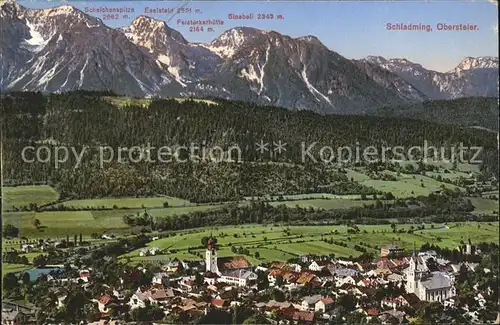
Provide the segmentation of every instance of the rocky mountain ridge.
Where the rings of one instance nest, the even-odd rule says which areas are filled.
[[[46,9],[27,9],[14,2],[5,2],[0,9],[0,53],[2,60],[0,87],[2,91],[18,90],[50,92],[60,92],[78,89],[95,90],[108,90],[130,96],[218,97],[317,112],[343,114],[368,112],[379,106],[398,105],[434,99],[444,99],[471,96],[497,96],[498,72],[498,58],[466,58],[453,71],[443,73],[427,70],[417,64],[404,60],[369,57],[364,60],[350,60],[329,49],[317,38],[311,35],[294,38],[272,31],[265,31],[249,27],[240,27],[227,30],[209,44],[190,43],[182,35],[163,21],[140,15],[129,26],[115,29],[107,26],[100,20],[68,5]]]

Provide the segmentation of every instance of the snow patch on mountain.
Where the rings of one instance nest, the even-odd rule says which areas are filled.
[[[59,64],[57,64],[54,66],[48,71],[39,79],[38,84],[39,86],[44,85],[45,85],[44,89],[46,89],[47,84],[52,78],[56,73],[56,70],[59,66]]]
[[[247,27],[242,28],[234,28],[226,31],[208,45],[201,45],[220,56],[222,58],[229,58],[233,57],[235,53],[239,50],[242,45],[251,38],[263,33],[262,31]]]
[[[269,59],[270,45],[268,45],[265,55],[265,61],[261,68],[260,69],[260,76],[259,80],[260,84],[259,95],[261,94],[264,88],[264,81],[265,68],[267,64]]]
[[[499,69],[499,62],[498,58],[486,56],[487,57],[479,57],[475,58],[471,57],[467,57],[458,64],[456,68],[452,69],[449,73],[455,73],[459,74],[465,71],[468,71],[474,69]]]
[[[144,92],[145,96],[152,96],[153,94],[153,93],[149,88],[148,90],[148,86],[143,83],[140,79],[135,76],[135,75],[127,65],[125,68],[125,69],[136,82],[137,84],[143,92]]]
[[[311,92],[319,103],[320,99],[315,95],[319,95],[326,101],[331,105],[333,105],[332,104],[329,98],[316,89],[310,82],[308,79],[306,69],[308,68],[307,67],[304,63],[303,68],[301,74],[301,76],[310,92]]]
[[[426,69],[421,65],[410,61],[406,59],[387,59],[377,56],[368,56],[364,61],[373,63],[397,75],[423,93],[431,99],[450,99],[479,96],[494,97],[498,96],[498,88],[493,83],[497,83],[498,77],[498,57],[485,56],[483,57],[466,57],[453,69],[444,73]]]
[[[167,55],[161,54],[158,57],[158,61],[167,65],[170,65],[170,59]]]
[[[88,64],[89,58],[89,57],[87,54],[86,57],[85,62],[83,67],[80,71],[79,86],[80,87],[82,87],[84,79],[84,72]]]
[[[264,62],[261,64],[259,59],[255,64],[251,64],[240,71],[240,77],[245,78],[249,81],[255,83],[259,85],[259,89],[253,89],[259,96],[265,88],[264,81],[265,73],[265,69],[269,59],[270,45],[268,45],[266,49]],[[255,52],[257,51],[252,51],[250,58]]]
[[[229,58],[233,56],[235,54],[236,50],[233,46],[219,46],[201,45],[204,47],[213,52],[222,58]]]
[[[98,27],[101,25],[99,24],[95,24],[93,25],[88,23],[90,22],[86,22],[87,27],[90,28]]]
[[[246,78],[248,81],[253,82],[258,82],[260,78],[259,77],[256,70],[255,70],[253,65],[250,65],[241,70],[241,77]]]
[[[177,67],[169,66],[168,69],[169,73],[173,75],[176,81],[184,87],[187,87],[186,83],[184,83],[180,74],[180,69]]]
[[[29,29],[30,38],[25,40],[25,42],[28,46],[29,51],[37,52],[41,51],[47,44],[50,39],[44,39],[41,33],[37,31],[37,30],[34,24],[33,24],[28,20],[26,20],[26,24]]]

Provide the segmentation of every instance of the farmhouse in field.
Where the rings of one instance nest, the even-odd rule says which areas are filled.
[[[139,251],[139,256],[153,256],[157,254],[161,251],[161,249],[157,247],[150,247],[148,248],[144,248]]]
[[[21,248],[21,251],[25,253],[29,253],[32,252],[35,247],[34,245],[28,244],[23,244]]]

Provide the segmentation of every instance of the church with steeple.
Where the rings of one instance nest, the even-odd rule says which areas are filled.
[[[214,284],[218,282],[239,286],[247,286],[255,284],[258,276],[252,270],[252,268],[246,260],[242,257],[230,257],[230,267],[224,266],[224,263],[221,264],[221,269],[219,269],[217,250],[217,239],[211,235],[207,242],[205,261],[206,269],[204,275],[204,281],[209,284]]]
[[[406,288],[407,293],[414,293],[421,301],[436,301],[441,302],[451,297],[455,296],[454,277],[445,272],[437,271],[431,271],[427,264],[427,260],[422,256],[417,256],[414,251],[409,263],[409,267],[404,270],[406,281],[405,290]]]
[[[217,260],[217,245],[216,239],[212,236],[211,235],[207,243],[206,256],[205,262],[206,266],[206,272],[210,272],[214,274],[220,275],[220,273],[218,269]]]

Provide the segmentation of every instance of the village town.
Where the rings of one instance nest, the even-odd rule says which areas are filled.
[[[234,1],[146,0],[0,0],[0,184],[2,325],[145,325],[174,324],[291,325],[440,324],[500,325],[500,218],[498,0],[469,1],[257,0]]]
[[[8,298],[3,299],[2,324],[16,325],[21,324],[149,324],[182,323],[217,324],[235,323],[252,324],[333,324],[356,323],[400,324],[453,323],[498,323],[496,308],[498,297],[497,277],[499,263],[490,257],[498,255],[498,246],[494,244],[474,245],[469,242],[462,246],[458,262],[454,263],[431,249],[406,251],[394,244],[388,244],[381,247],[379,256],[367,256],[352,260],[333,258],[326,256],[303,256],[287,262],[274,262],[253,267],[244,256],[218,257],[217,238],[212,236],[201,240],[206,246],[204,261],[186,261],[175,258],[167,263],[127,268],[108,256],[89,265],[68,263],[34,279],[23,276],[19,287],[17,277],[9,288],[9,278],[4,278],[4,288],[14,297],[16,289],[30,296],[31,304],[19,304]],[[139,251],[144,255],[154,256],[158,251],[158,247],[150,247]]]

